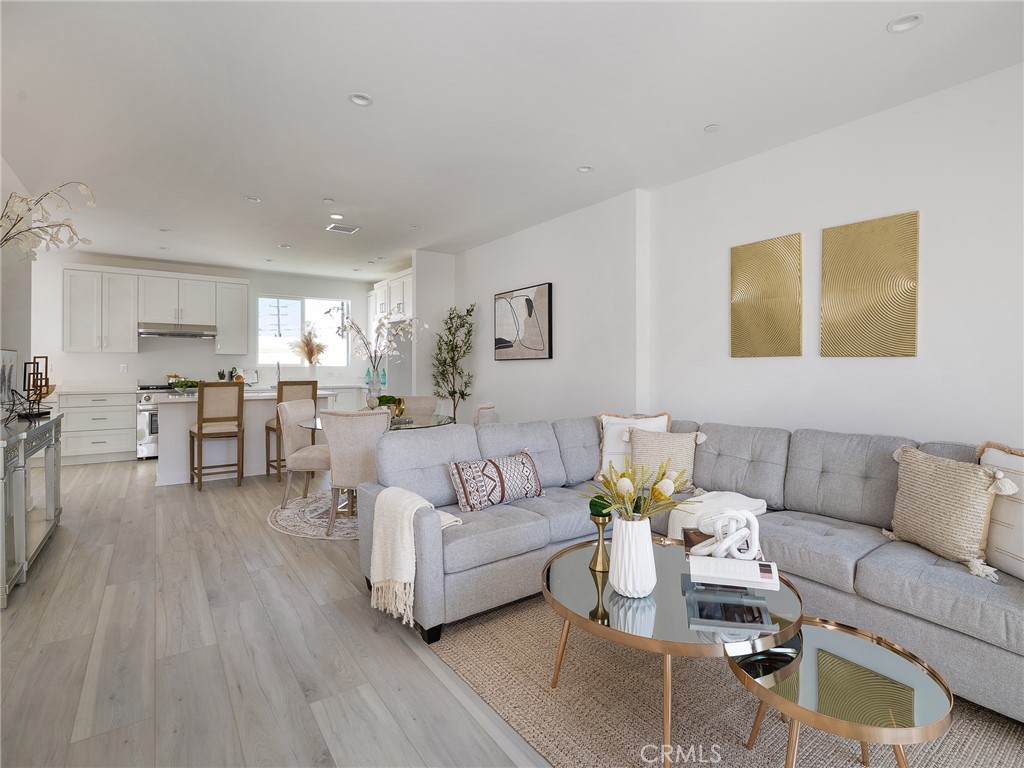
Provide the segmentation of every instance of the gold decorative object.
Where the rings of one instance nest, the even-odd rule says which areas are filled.
[[[913,728],[916,724],[914,712],[914,689],[854,662],[819,648],[817,658],[818,712],[823,715],[861,725],[894,728]]]
[[[590,620],[608,627],[610,621],[609,614],[604,604],[604,592],[608,577],[607,568],[603,571],[591,569],[591,574],[595,584],[597,595],[597,604],[589,613]]]
[[[802,352],[802,236],[797,233],[731,248],[731,357],[761,357],[800,356]]]
[[[394,410],[393,417],[400,417],[404,414],[405,406],[404,398],[399,397],[396,402],[394,406]]]
[[[601,515],[597,515],[591,514],[590,519],[597,526],[598,532],[597,547],[591,560],[589,566],[592,571],[606,573],[609,571],[609,559],[604,536],[604,530],[607,524],[611,519],[611,514]]]
[[[822,232],[822,289],[820,354],[829,357],[860,357],[917,356],[917,340],[919,213],[915,211],[826,229]]]

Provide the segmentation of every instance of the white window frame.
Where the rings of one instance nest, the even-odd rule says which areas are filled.
[[[344,317],[350,317],[352,300],[342,298],[292,295],[280,293],[260,293],[257,297],[257,365],[273,365],[277,360],[263,360],[260,342],[264,337],[260,323],[260,304],[265,300],[279,300],[298,301],[300,305],[300,320],[299,327],[304,331],[307,326],[307,301],[320,301],[340,304]],[[345,363],[340,365],[332,365],[322,364],[317,367],[324,368],[348,368],[351,364],[351,352],[348,335],[340,336],[332,334],[326,342],[330,347],[343,342]],[[295,366],[308,367],[306,361],[294,352],[294,359],[289,361],[280,361],[281,366]],[[344,318],[338,318],[339,326]]]

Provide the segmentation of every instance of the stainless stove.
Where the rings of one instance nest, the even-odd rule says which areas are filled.
[[[158,457],[159,441],[159,421],[158,412],[160,403],[169,401],[176,392],[169,384],[159,384],[157,385],[140,385],[137,390],[137,458],[141,459],[154,457]]]

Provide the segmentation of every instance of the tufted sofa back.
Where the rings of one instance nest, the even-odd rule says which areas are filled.
[[[716,423],[700,424],[700,431],[707,435],[706,441],[697,446],[694,471],[694,484],[707,491],[735,491],[751,497],[764,499],[769,509],[778,510],[784,508],[787,458],[789,451],[790,433],[784,429],[729,425]]]

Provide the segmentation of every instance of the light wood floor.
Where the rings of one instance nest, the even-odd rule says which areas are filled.
[[[8,609],[0,615],[0,682],[3,766],[485,766],[547,764],[430,651],[412,631],[371,609],[358,563],[358,542],[311,541],[280,534],[267,527],[266,515],[279,501],[283,486],[262,478],[207,483],[201,494],[188,485],[154,488],[155,462],[124,462],[63,468],[63,520],[24,584],[13,590]]]

